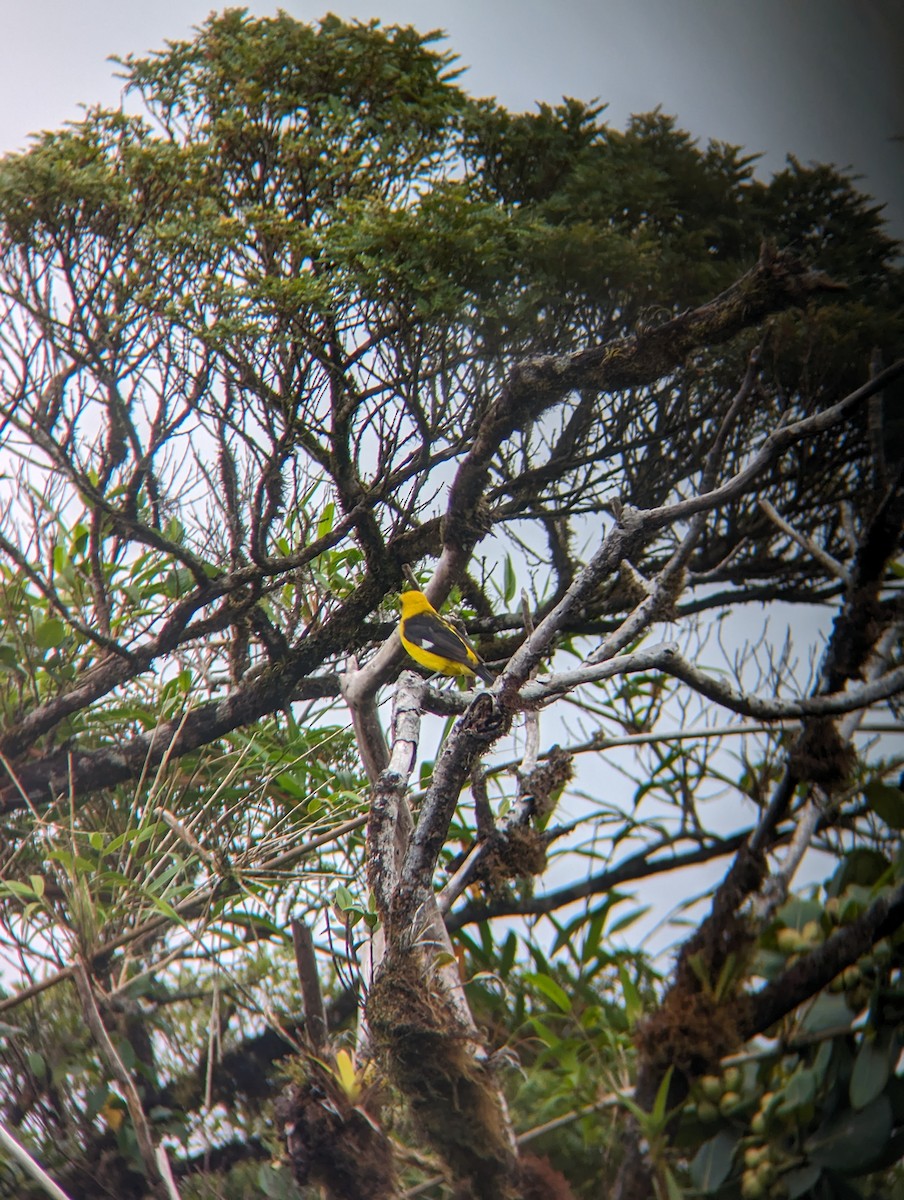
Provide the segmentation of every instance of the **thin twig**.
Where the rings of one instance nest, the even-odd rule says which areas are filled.
[[[98,1046],[99,1051],[113,1077],[122,1089],[146,1173],[155,1186],[163,1182],[157,1156],[157,1149],[139,1096],[133,1080],[112,1043],[97,1006],[91,982],[84,962],[80,959],[73,967],[73,977],[87,1024]]]
[[[70,1200],[70,1198],[43,1169],[20,1143],[0,1123],[0,1148],[43,1188],[53,1200]]]
[[[844,566],[830,554],[818,546],[810,539],[801,534],[785,521],[770,502],[765,498],[760,498],[758,502],[761,509],[777,527],[830,572],[834,576],[846,584],[848,578],[848,574]]]
[[[166,1147],[162,1144],[157,1146],[156,1153],[156,1160],[166,1193],[171,1200],[181,1200],[173,1174]]]

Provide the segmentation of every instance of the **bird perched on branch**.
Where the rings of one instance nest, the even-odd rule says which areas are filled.
[[[415,590],[400,593],[401,611],[399,634],[403,647],[414,660],[434,672],[452,676],[479,676],[486,684],[492,684],[494,677],[464,635],[456,629],[452,623],[437,612],[422,592]]]

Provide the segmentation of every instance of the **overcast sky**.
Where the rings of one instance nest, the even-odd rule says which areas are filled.
[[[712,136],[763,153],[762,174],[780,167],[788,151],[802,158],[850,166],[865,177],[862,187],[887,204],[894,234],[904,238],[904,140],[904,101],[904,7],[899,0],[405,0],[360,0],[356,3],[285,0],[280,7],[299,19],[314,20],[330,9],[344,17],[371,18],[448,31],[448,44],[468,70],[462,82],[473,95],[494,95],[511,109],[530,109],[537,100],[557,101],[563,94],[608,102],[610,122],[621,128],[629,114],[661,105],[704,142]],[[28,134],[78,117],[80,104],[117,104],[120,87],[107,56],[146,52],[189,35],[214,6],[205,0],[0,0],[0,153],[25,147]],[[271,15],[276,4],[250,2],[251,12]]]

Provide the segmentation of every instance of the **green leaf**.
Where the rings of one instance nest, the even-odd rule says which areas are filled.
[[[135,1050],[131,1042],[125,1036],[115,1038],[115,1047],[120,1058],[127,1070],[133,1070],[137,1062]]]
[[[21,673],[21,668],[19,662],[19,653],[14,645],[7,642],[0,642],[0,668]]]
[[[819,902],[798,897],[791,897],[778,911],[776,915],[781,924],[799,932],[811,921],[820,921],[824,911],[823,907]]]
[[[817,1086],[817,1079],[815,1074],[810,1068],[799,1068],[791,1077],[782,1090],[782,1098],[776,1110],[779,1115],[790,1115],[812,1103],[815,1098]]]
[[[325,537],[332,531],[334,525],[335,511],[335,504],[331,501],[326,504],[317,525],[317,531],[316,535],[318,539]]]
[[[624,964],[619,964],[618,970],[625,1004],[625,1009],[629,1027],[633,1027],[637,1020],[643,1014],[643,1006],[639,992],[634,982],[630,977]]]
[[[865,786],[864,793],[870,807],[890,828],[898,830],[904,829],[904,792],[899,788],[880,781],[873,781]]]
[[[717,1191],[730,1173],[735,1152],[740,1139],[737,1132],[729,1130],[722,1130],[700,1147],[690,1164],[690,1175],[695,1188],[704,1194],[709,1194]]]
[[[814,1195],[813,1189],[822,1173],[822,1167],[816,1164],[810,1164],[804,1167],[790,1171],[781,1176],[786,1190],[787,1200],[797,1200],[801,1197]]]
[[[864,1109],[884,1092],[891,1070],[889,1047],[882,1038],[864,1036],[856,1056],[849,1086],[849,1097],[852,1108],[856,1110]]]
[[[605,914],[598,912],[588,920],[584,933],[583,941],[580,946],[579,960],[582,965],[590,963],[596,955],[604,953],[601,947],[602,932],[605,924]]]
[[[164,594],[170,598],[177,599],[187,594],[192,590],[195,581],[193,573],[187,567],[178,567],[169,571],[164,580],[161,589]]]
[[[543,1021],[536,1017],[532,1017],[530,1023],[534,1031],[549,1049],[554,1049],[561,1044],[561,1038],[556,1035]]]
[[[834,1043],[832,1039],[827,1039],[820,1044],[819,1049],[812,1065],[812,1069],[820,1087],[824,1081],[833,1057]]]
[[[26,1059],[29,1069],[36,1078],[43,1079],[47,1069],[45,1060],[42,1054],[36,1051],[26,1051]]]
[[[802,1017],[801,1026],[807,1032],[813,1034],[822,1032],[826,1030],[846,1027],[850,1021],[850,1013],[844,995],[825,992],[818,996]]]
[[[526,981],[532,983],[536,988],[540,992],[564,1013],[570,1013],[572,1006],[571,999],[560,985],[548,975],[541,973],[534,973],[525,976]]]
[[[632,910],[628,913],[614,921],[610,927],[609,932],[610,937],[628,928],[647,913],[650,911],[650,906],[644,906]]]
[[[664,1171],[667,1193],[667,1200],[684,1200],[684,1192],[677,1179],[671,1169],[666,1166]]]
[[[106,1102],[109,1095],[109,1089],[106,1082],[102,1082],[89,1089],[85,1097],[85,1110],[88,1117],[93,1120],[97,1115]]]
[[[266,935],[275,940],[282,941],[290,940],[286,930],[277,922],[263,914],[244,912],[231,913],[223,919],[223,926],[233,925]]]
[[[860,1111],[849,1109],[837,1114],[820,1127],[804,1144],[804,1151],[814,1164],[848,1173],[866,1172],[883,1151],[892,1129],[893,1122],[891,1105],[887,1096],[882,1095]]]
[[[514,964],[517,952],[518,940],[514,931],[510,930],[502,947],[499,960],[499,974],[501,978],[505,979],[510,972]]]
[[[674,1068],[670,1066],[667,1070],[659,1086],[650,1115],[651,1123],[656,1130],[663,1128],[667,1113],[668,1096]]]
[[[504,583],[503,596],[504,600],[508,605],[514,597],[517,589],[517,581],[514,569],[510,555],[506,555],[504,563]]]
[[[66,634],[66,625],[60,618],[50,618],[35,626],[34,639],[38,648],[42,650],[50,649],[60,645],[64,641]]]
[[[257,1169],[257,1183],[263,1195],[270,1200],[296,1200],[298,1192],[288,1171],[280,1165],[274,1166],[266,1162]]]
[[[183,523],[175,517],[171,517],[166,521],[163,532],[164,537],[171,542],[178,544],[183,544],[185,537],[185,531]]]
[[[849,851],[833,876],[827,889],[829,896],[839,896],[852,884],[868,887],[872,887],[883,877],[890,867],[888,859],[878,851],[866,846],[861,846]]]
[[[600,933],[604,925],[610,910],[618,904],[630,898],[629,894],[613,891],[609,893],[604,901],[589,913],[581,912],[564,926],[560,926],[555,922],[558,931],[551,947],[550,955],[555,955],[565,946],[570,946],[573,935],[577,932],[583,931],[590,921],[600,924]]]
[[[18,880],[6,880],[0,882],[0,894],[4,893],[33,901],[35,894],[33,887]]]
[[[143,826],[131,828],[111,839],[106,845],[104,854],[109,855],[114,853],[127,843],[132,843],[134,848],[138,847],[145,841],[159,833],[165,828],[162,822],[152,822]]]
[[[184,924],[183,920],[175,909],[165,900],[159,897],[151,895],[151,900],[153,904],[159,912],[167,917],[171,920],[180,925]]]

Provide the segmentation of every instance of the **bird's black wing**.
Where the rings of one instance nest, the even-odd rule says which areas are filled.
[[[463,665],[473,667],[473,660],[467,655],[468,646],[464,639],[435,615],[420,612],[404,621],[404,631],[407,639],[424,650]]]

